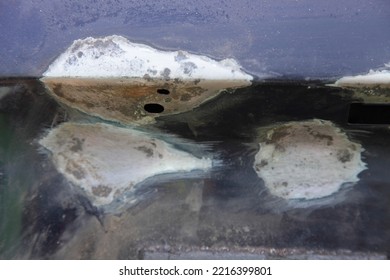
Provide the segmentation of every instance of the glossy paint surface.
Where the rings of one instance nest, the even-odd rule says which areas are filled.
[[[265,1],[244,1],[224,0],[202,1],[174,1],[168,0],[140,1],[115,0],[105,1],[39,0],[35,1],[18,0],[0,2],[0,52],[2,56],[0,67],[0,76],[40,76],[55,58],[65,50],[74,40],[94,36],[122,35],[130,40],[166,50],[183,50],[208,56],[217,59],[234,58],[250,73],[260,77],[279,76],[311,78],[332,78],[363,73],[379,68],[390,61],[390,33],[386,31],[390,25],[390,2],[383,0],[348,0],[312,1],[308,0],[292,1],[283,0]]]

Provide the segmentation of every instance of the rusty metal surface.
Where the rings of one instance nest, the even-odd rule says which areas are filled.
[[[389,141],[390,131],[387,125],[348,124],[349,103],[359,101],[351,91],[312,83],[279,83],[274,81],[236,90],[234,95],[226,92],[188,112],[157,117],[156,123],[142,127],[201,144],[208,143],[221,164],[212,169],[208,177],[180,178],[158,177],[146,181],[135,193],[140,200],[122,205],[121,211],[113,214],[95,207],[77,187],[69,183],[56,169],[49,154],[37,142],[47,131],[65,121],[101,121],[88,119],[61,106],[49,95],[39,89],[38,81],[25,83],[20,80],[2,87],[0,103],[0,183],[1,189],[0,258],[55,259],[143,259],[190,258],[327,259],[387,259],[390,251],[390,179],[388,170],[390,155]],[[288,200],[272,196],[253,168],[254,156],[259,149],[256,131],[271,124],[302,121],[314,118],[331,121],[343,130],[348,136],[364,148],[363,159],[368,169],[359,174],[359,181],[352,186],[347,186],[335,194],[318,200]]]
[[[218,95],[221,91],[242,86],[242,81],[227,80],[223,81],[191,80],[184,81],[177,79],[165,80],[126,78],[105,79],[101,78],[51,78],[45,77],[42,80],[56,99],[62,103],[86,113],[94,116],[128,125],[153,123],[156,117],[184,112],[191,110],[197,107],[202,103]],[[161,107],[148,109],[147,104],[154,104]]]

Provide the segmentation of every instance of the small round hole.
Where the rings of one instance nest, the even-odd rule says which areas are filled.
[[[147,103],[149,104],[145,104],[144,107],[145,111],[146,111],[150,113],[162,113],[164,111],[164,107],[162,105],[155,103]]]
[[[157,89],[157,93],[161,94],[166,95],[170,94],[170,91],[166,89]]]

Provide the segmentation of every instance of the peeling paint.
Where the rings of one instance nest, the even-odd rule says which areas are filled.
[[[367,74],[358,75],[354,76],[346,76],[339,79],[334,83],[335,86],[356,88],[363,87],[379,87],[390,88],[390,63],[387,63],[382,69],[374,70],[371,69]]]
[[[156,117],[178,113],[191,110],[206,101],[216,96],[223,90],[249,86],[253,77],[241,70],[239,65],[234,59],[226,59],[219,61],[214,60],[205,56],[196,55],[183,51],[161,51],[146,45],[133,43],[120,36],[114,35],[102,38],[88,38],[76,41],[49,66],[42,79],[49,91],[58,101],[88,114],[102,118],[106,120],[119,122],[123,124],[144,124],[154,122]],[[150,103],[157,104],[163,109],[156,112],[148,112],[144,106]],[[161,89],[169,93],[165,94],[158,94]]]
[[[333,86],[340,87],[352,90],[353,97],[365,102],[370,103],[386,103],[390,102],[390,63],[386,63],[385,66],[380,69],[374,70],[371,69],[368,73],[359,75],[351,76],[346,76],[339,79],[333,84],[328,85]]]
[[[189,172],[195,170],[209,170],[212,166],[212,160],[208,158],[198,158],[184,151],[178,150],[171,145],[146,133],[127,128],[122,128],[106,124],[82,124],[67,122],[53,129],[38,142],[51,152],[53,161],[56,167],[70,182],[84,190],[95,206],[107,205],[138,184],[149,178],[160,174]]]
[[[85,113],[107,120],[117,122],[124,124],[142,124],[153,123],[156,117],[174,114],[192,110],[208,100],[215,97],[223,90],[243,86],[243,83],[232,80],[223,81],[209,80],[197,80],[189,81],[171,80],[167,81],[136,78],[127,79],[117,78],[42,78],[50,92],[58,102],[79,110]],[[157,113],[151,113],[145,110],[144,106],[150,103],[154,103],[163,106],[163,112]],[[160,94],[161,90],[169,93]]]
[[[348,183],[353,184],[359,180],[358,174],[367,168],[365,164],[361,159],[362,146],[349,140],[346,134],[329,121],[315,119],[306,121],[285,123],[271,128],[260,137],[259,151],[255,156],[254,168],[259,177],[263,179],[266,186],[271,194],[286,199],[314,199],[328,196],[340,190],[343,185]]]

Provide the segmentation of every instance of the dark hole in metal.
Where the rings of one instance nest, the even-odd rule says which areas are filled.
[[[164,107],[162,105],[155,103],[147,103],[149,104],[145,104],[144,107],[145,111],[149,112],[150,113],[160,113],[164,111]]]
[[[170,94],[170,91],[166,89],[157,89],[157,93],[166,95]]]
[[[390,124],[390,104],[377,104],[355,103],[351,103],[349,110],[348,122],[352,124]]]

